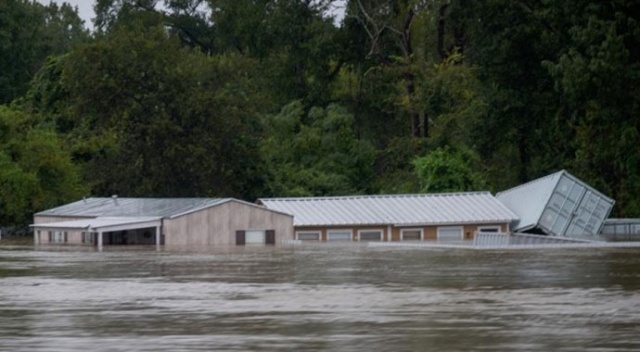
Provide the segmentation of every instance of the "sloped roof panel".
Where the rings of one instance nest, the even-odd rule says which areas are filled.
[[[514,226],[514,230],[525,230],[530,229],[536,226],[548,202],[564,171],[560,171],[515,187],[505,191],[496,194],[497,199],[518,215],[519,219]]]
[[[267,208],[294,215],[294,226],[363,225],[378,225],[382,224],[397,225],[459,224],[470,223],[497,223],[510,222],[517,219],[516,215],[487,192],[465,193],[421,194],[328,197],[284,198],[266,198],[260,200]]]
[[[118,198],[112,197],[110,198],[88,198],[37,213],[36,215],[43,216],[108,217],[166,217],[212,206],[229,200],[225,198]]]

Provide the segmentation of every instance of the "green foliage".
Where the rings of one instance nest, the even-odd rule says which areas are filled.
[[[121,27],[106,37],[72,52],[66,60],[61,78],[64,89],[69,92],[70,112],[81,127],[78,142],[102,139],[115,141],[104,149],[89,151],[92,155],[84,168],[88,179],[96,180],[94,191],[100,194],[115,193],[134,196],[168,195],[177,196],[211,196],[215,195],[248,196],[255,194],[257,171],[257,106],[262,103],[261,96],[251,81],[252,72],[257,72],[251,60],[233,55],[212,57],[180,46],[178,41],[168,36],[162,26],[146,27],[141,25],[135,28]]]
[[[70,5],[66,4],[59,6],[54,3],[44,6],[35,1],[17,0],[2,0],[0,4],[0,104],[6,104],[24,94],[32,77],[39,69],[49,55],[65,53],[77,44],[88,40],[89,35],[77,13]]]
[[[476,68],[465,65],[458,65],[459,55],[455,53],[442,62],[432,66],[421,75],[418,83],[421,109],[430,117],[431,129],[431,145],[442,146],[461,144],[471,147],[475,145],[477,139],[485,137],[477,135],[477,129],[487,118],[487,112],[486,93],[477,77]]]
[[[325,109],[314,107],[306,115],[301,102],[293,102],[283,108],[280,114],[267,118],[265,124],[267,131],[261,146],[261,151],[269,171],[266,188],[269,195],[290,196],[331,195],[358,194],[370,192],[373,172],[374,149],[369,143],[357,139],[352,129],[353,117],[343,108],[337,105],[331,105]]]
[[[60,140],[54,130],[42,123],[42,118],[12,109],[5,106],[0,107],[0,223],[7,225],[21,224],[27,221],[34,212],[52,207],[62,203],[72,201],[85,194],[87,189],[80,181],[79,170],[72,162],[69,152],[64,149]]]
[[[558,57],[544,63],[554,80],[556,91],[566,100],[575,133],[574,144],[576,151],[572,165],[578,174],[599,188],[607,191],[618,202],[617,215],[637,214],[640,209],[638,178],[640,167],[640,127],[638,116],[640,112],[640,91],[637,83],[640,79],[640,57],[637,46],[640,39],[640,16],[637,3],[633,12],[624,1],[614,1],[576,8],[567,6],[560,8],[573,14],[563,22],[568,29],[570,44],[560,50]]]
[[[0,1],[0,104],[14,102],[3,114],[24,122],[4,122],[21,132],[1,133],[0,154],[4,222],[23,218],[27,211],[78,193],[79,182],[60,170],[79,170],[91,193],[99,195],[160,196],[235,196],[251,199],[261,196],[350,194],[380,192],[454,191],[484,189],[499,191],[564,167],[617,200],[615,216],[640,216],[640,87],[640,5],[628,0],[601,1],[553,0],[539,2],[496,0],[347,0],[345,19],[335,26],[328,8],[332,1],[134,0],[96,0],[96,32],[89,36],[72,8],[20,0]]]
[[[425,156],[414,159],[413,164],[420,183],[420,191],[425,193],[440,192],[455,192],[484,190],[486,183],[478,172],[479,157],[470,150],[466,149],[454,149],[446,147],[428,152]]]
[[[376,169],[377,173],[376,182],[376,186],[383,194],[394,194],[399,193],[403,194],[419,192],[420,190],[419,180],[415,172],[411,162],[418,155],[423,155],[428,149],[428,143],[422,139],[403,137],[391,139],[383,150],[378,153],[376,161]]]

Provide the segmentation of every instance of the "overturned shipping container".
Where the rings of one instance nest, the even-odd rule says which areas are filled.
[[[605,221],[614,205],[614,201],[563,170],[558,172],[499,193],[495,197],[519,216],[520,220],[514,223],[513,230],[520,232],[542,233],[553,236],[557,236],[588,239],[597,239]]]

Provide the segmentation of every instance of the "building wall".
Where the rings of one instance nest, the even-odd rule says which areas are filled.
[[[388,238],[388,233],[389,233],[387,225],[381,225],[377,226],[341,226],[319,227],[295,227],[295,232],[321,232],[321,241],[326,241],[328,237],[328,233],[333,230],[348,230],[352,232],[352,237],[354,241],[357,241],[358,231],[373,230],[382,230],[382,240],[387,242]],[[393,231],[393,228],[390,229]]]
[[[61,231],[62,233],[66,232],[67,236],[67,241],[63,244],[83,244],[82,239],[82,232],[78,231]],[[39,235],[38,244],[47,244],[51,243],[60,244],[64,243],[58,243],[49,240],[49,232],[54,232],[49,230],[34,230],[36,231],[40,231]]]
[[[260,206],[254,206],[237,201],[230,201],[225,203],[172,219],[164,219],[163,224],[163,234],[165,238],[165,244],[171,246],[224,246],[235,245],[235,235],[237,230],[275,230],[276,238],[276,243],[286,239],[293,239],[293,217],[269,210]]]
[[[59,216],[42,216],[34,215],[34,224],[42,224],[54,222],[82,220],[90,217],[81,217]],[[67,244],[82,244],[82,231],[67,231]],[[39,242],[38,243],[42,244],[46,244],[50,243],[49,238],[49,231],[45,230],[40,230]],[[37,232],[39,230],[33,230]]]
[[[437,240],[437,233],[438,227],[455,227],[462,226],[465,241],[474,239],[476,233],[480,227],[487,227],[498,226],[503,233],[508,232],[508,224],[497,224],[452,225],[432,226],[418,226],[396,227],[386,225],[372,226],[331,226],[327,227],[315,226],[296,226],[294,230],[294,239],[297,232],[320,232],[321,236],[321,241],[326,241],[328,232],[332,230],[351,230],[353,241],[357,241],[359,231],[368,230],[382,230],[382,241],[401,241],[401,229],[423,229],[423,240]]]

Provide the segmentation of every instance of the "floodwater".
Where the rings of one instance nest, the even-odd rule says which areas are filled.
[[[385,247],[314,245],[266,247],[200,248],[156,251],[146,247],[106,247],[104,252],[96,252],[93,248],[0,246],[0,351],[497,351],[640,351],[640,250],[623,248],[478,251],[449,249],[402,249]]]

